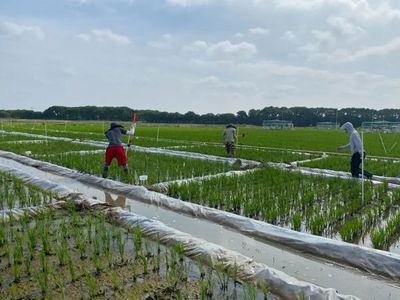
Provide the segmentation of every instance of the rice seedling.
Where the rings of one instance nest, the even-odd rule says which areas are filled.
[[[247,300],[255,300],[256,298],[256,288],[254,284],[253,283],[249,283],[245,285],[244,289],[244,293],[243,298]]]
[[[65,284],[61,277],[62,276],[59,276],[55,273],[51,273],[51,274],[53,281],[54,282],[56,287],[59,291],[61,296],[61,300],[64,300],[65,298]]]
[[[124,261],[125,244],[125,240],[122,238],[122,234],[120,230],[117,230],[116,236],[118,248],[121,261],[122,264]]]
[[[111,272],[111,278],[114,291],[119,291],[120,289],[120,284],[118,275],[116,271],[114,270],[112,271]]]
[[[84,271],[84,276],[85,282],[87,286],[89,294],[90,297],[93,298],[97,296],[98,294],[98,288],[96,280],[92,275],[85,270]]]

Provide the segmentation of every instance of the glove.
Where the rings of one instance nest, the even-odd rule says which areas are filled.
[[[130,148],[131,144],[129,143],[128,142],[127,147]]]
[[[134,135],[135,129],[134,127],[130,127],[132,128],[126,133],[129,135]]]

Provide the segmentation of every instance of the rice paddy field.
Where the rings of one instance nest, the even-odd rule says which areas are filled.
[[[400,187],[383,179],[378,182],[367,180],[363,183],[358,179],[300,173],[301,167],[350,172],[350,153],[337,153],[336,147],[348,143],[348,136],[342,130],[318,130],[314,128],[303,128],[288,130],[269,130],[253,127],[239,127],[234,160],[228,158],[222,143],[223,126],[201,126],[155,125],[138,123],[132,148],[126,150],[130,173],[126,174],[113,162],[108,178],[121,183],[155,190],[157,184],[163,183],[165,188],[161,191],[172,198],[274,225],[298,232],[390,252],[396,255],[400,253]],[[139,229],[124,229],[110,222],[103,215],[79,210],[72,200],[61,199],[54,193],[25,182],[1,169],[0,161],[0,205],[4,216],[0,233],[0,298],[17,299],[47,298],[64,299],[98,299],[273,299],[280,298],[271,292],[267,281],[257,284],[236,279],[235,270],[211,267],[185,256],[180,244],[171,247],[157,240],[146,238]],[[100,178],[102,172],[106,139],[104,135],[108,122],[96,122],[1,120],[0,150],[10,152]],[[400,178],[400,134],[364,132],[364,146],[367,152],[365,168],[377,176]],[[60,201],[65,202],[63,211],[44,210],[32,218],[28,212],[32,207],[49,207]],[[23,210],[19,218],[13,218],[10,211]],[[252,168],[243,164],[244,160],[254,161]],[[299,299],[308,299],[299,293]]]

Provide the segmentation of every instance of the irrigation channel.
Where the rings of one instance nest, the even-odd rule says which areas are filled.
[[[303,253],[297,252],[281,246],[252,238],[226,227],[205,220],[174,212],[165,208],[144,203],[139,200],[112,192],[106,189],[88,185],[75,179],[35,168],[8,158],[0,157],[0,169],[19,170],[26,173],[67,187],[92,199],[120,206],[125,210],[154,220],[158,220],[170,227],[207,241],[212,242],[228,249],[236,251],[248,257],[253,258],[256,262],[263,263],[298,279],[313,283],[319,286],[330,287],[342,294],[354,295],[363,299],[400,299],[400,286],[396,282],[358,270],[321,259],[315,259]]]

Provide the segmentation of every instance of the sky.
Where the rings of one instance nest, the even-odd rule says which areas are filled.
[[[32,109],[41,111],[53,105],[72,106],[92,105],[103,106],[126,106],[136,109],[152,109],[171,112],[220,113],[235,113],[240,110],[261,109],[267,106],[297,106],[342,108],[346,107],[383,108],[400,108],[400,1],[396,0],[56,0],[0,0],[0,109]]]

